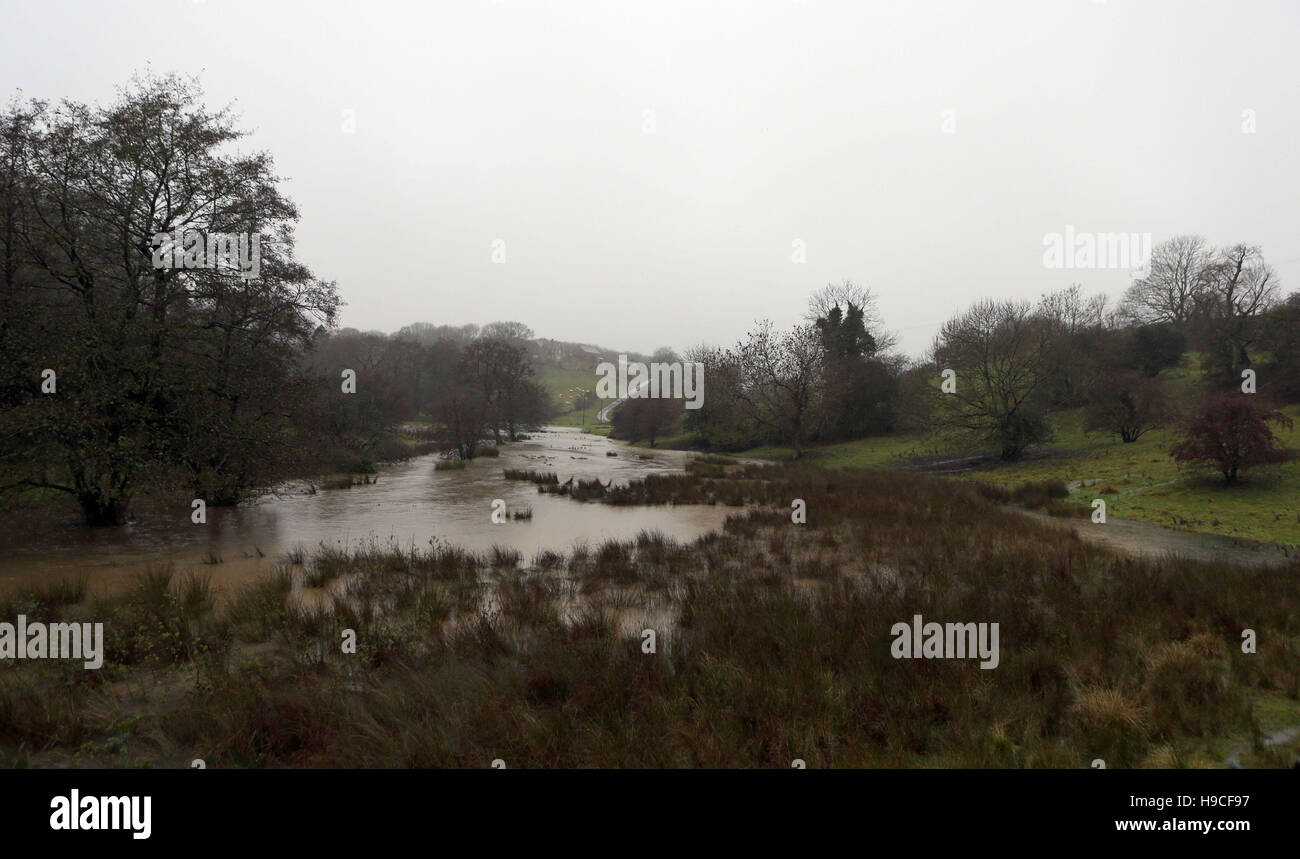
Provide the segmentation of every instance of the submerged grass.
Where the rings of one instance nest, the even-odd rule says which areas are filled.
[[[503,473],[505,478],[509,480],[520,480],[529,481],[541,485],[558,485],[559,481],[557,475],[553,472],[540,472],[530,469],[505,469]]]

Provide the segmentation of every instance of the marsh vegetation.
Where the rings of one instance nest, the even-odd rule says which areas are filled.
[[[791,466],[726,466],[726,476],[654,475],[608,493],[606,502],[739,504],[722,530],[685,544],[659,532],[540,553],[526,560],[516,549],[474,552],[437,542],[418,549],[380,546],[288,556],[266,580],[217,599],[203,583],[160,567],[118,598],[91,599],[76,585],[15,595],[0,614],[38,611],[52,618],[95,618],[110,630],[103,672],[29,663],[0,665],[0,742],[9,761],[36,766],[76,764],[182,766],[200,756],[211,766],[482,767],[499,757],[511,767],[786,767],[797,757],[816,767],[1082,767],[1101,757],[1112,767],[1216,766],[1245,743],[1244,765],[1291,766],[1293,750],[1261,741],[1283,721],[1300,722],[1300,568],[1269,570],[1125,557],[1015,515],[979,487],[924,477]],[[917,614],[941,620],[993,621],[1001,624],[1002,658],[996,671],[962,660],[897,660],[890,654],[890,627]],[[791,523],[791,499],[807,502],[807,525]],[[1258,653],[1242,654],[1242,629],[1256,630]],[[342,652],[343,630],[356,631],[356,653]],[[655,653],[643,652],[645,629],[655,630]]]

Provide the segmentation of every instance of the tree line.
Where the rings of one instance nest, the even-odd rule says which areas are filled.
[[[697,346],[687,357],[706,363],[707,392],[703,409],[683,415],[683,427],[701,447],[737,450],[764,445],[785,445],[798,458],[807,445],[895,432],[938,429],[973,446],[992,448],[1004,460],[1018,459],[1028,448],[1052,439],[1054,412],[1082,408],[1088,429],[1114,433],[1122,442],[1133,442],[1155,427],[1181,420],[1194,440],[1178,446],[1174,456],[1203,460],[1208,449],[1221,451],[1216,463],[1276,461],[1281,455],[1264,424],[1286,418],[1275,406],[1300,400],[1300,293],[1283,296],[1275,273],[1258,247],[1240,244],[1214,250],[1200,237],[1178,236],[1154,247],[1149,264],[1113,309],[1105,295],[1088,295],[1076,284],[1037,300],[979,300],[944,323],[926,356],[913,361],[892,351],[870,291],[847,282],[813,294],[807,319],[784,332],[765,321],[732,347]],[[1190,350],[1201,356],[1201,397],[1194,403],[1175,403],[1165,376]],[[1232,434],[1257,437],[1255,443],[1232,442]],[[1237,469],[1228,465],[1224,478],[1236,479]],[[1236,453],[1221,454],[1236,443]]]
[[[404,421],[424,420],[428,444],[466,459],[547,419],[555,408],[536,378],[533,333],[517,321],[475,326],[411,325],[391,335],[336,328],[339,292],[294,256],[295,205],[282,193],[271,155],[237,148],[246,136],[228,110],[209,110],[195,81],[172,76],[135,78],[109,106],[15,99],[0,116],[0,487],[69,495],[90,524],[121,524],[140,487],[181,489],[214,504],[231,504],[309,468],[367,469],[411,451],[392,431]],[[1148,267],[1115,308],[1076,285],[1033,301],[979,300],[944,323],[927,355],[914,361],[897,352],[870,291],[847,282],[814,293],[805,320],[785,331],[765,321],[731,347],[696,345],[683,358],[705,366],[704,406],[683,412],[681,400],[633,398],[614,411],[614,435],[652,442],[680,430],[700,447],[735,450],[770,444],[788,446],[797,458],[811,444],[940,427],[1013,459],[1051,437],[1053,412],[1083,407],[1089,426],[1131,442],[1174,416],[1166,374],[1189,349],[1200,354],[1207,397],[1176,456],[1215,458],[1229,481],[1244,467],[1281,456],[1264,424],[1285,418],[1274,406],[1300,399],[1300,294],[1286,296],[1259,248],[1244,243],[1216,249],[1197,236],[1178,236],[1155,247]],[[255,276],[218,256],[207,266],[176,268],[155,265],[156,236],[190,233],[261,236],[261,263]],[[1237,399],[1247,371],[1259,380],[1261,394]],[[679,360],[665,348],[652,361]],[[590,396],[574,405],[595,409]]]

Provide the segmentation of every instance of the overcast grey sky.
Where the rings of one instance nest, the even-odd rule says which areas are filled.
[[[543,336],[637,350],[736,340],[761,316],[789,325],[802,314],[809,291],[848,278],[877,292],[885,322],[911,354],[923,352],[941,321],[979,296],[1035,298],[1074,282],[1117,297],[1130,280],[1126,271],[1044,268],[1043,235],[1064,230],[1204,235],[1216,244],[1245,241],[1261,245],[1288,292],[1300,285],[1300,2],[1152,0],[989,2],[576,2],[501,0],[403,3],[264,0],[125,0],[121,2],[0,0],[0,85],[32,97],[106,101],[136,71],[200,73],[212,106],[234,102],[255,147],[270,150],[301,213],[298,254],[318,275],[341,285],[344,325],[390,331],[412,321],[455,323],[518,319]],[[505,264],[492,262],[495,240],[504,240]],[[344,110],[355,110],[355,133],[344,133]]]

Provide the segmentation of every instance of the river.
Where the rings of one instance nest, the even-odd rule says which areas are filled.
[[[549,427],[526,440],[504,446],[499,457],[478,457],[461,470],[435,470],[435,455],[380,467],[376,483],[310,493],[303,483],[234,507],[207,507],[207,524],[192,524],[188,505],[171,516],[152,510],[137,522],[118,528],[87,528],[78,522],[72,509],[66,519],[0,530],[0,590],[8,591],[62,577],[85,575],[93,593],[117,591],[150,565],[174,563],[178,572],[191,570],[210,576],[214,586],[225,589],[268,573],[289,550],[325,545],[354,546],[373,542],[425,549],[432,537],[479,552],[498,545],[519,550],[527,561],[542,550],[566,551],[583,540],[594,547],[607,538],[630,539],[643,530],[658,530],[685,542],[721,526],[730,511],[722,506],[614,506],[537,493],[534,483],[504,479],[503,469],[554,471],[562,482],[570,478],[623,482],[650,474],[682,471],[689,452],[636,448],[573,428]],[[492,500],[503,499],[508,511],[531,508],[532,519],[491,523]]]

